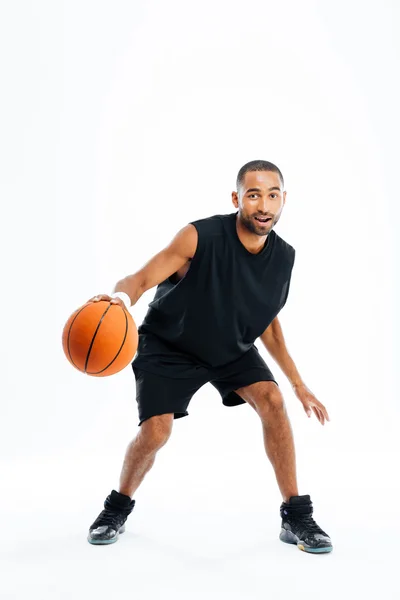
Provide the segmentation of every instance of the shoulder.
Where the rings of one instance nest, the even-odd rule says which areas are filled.
[[[219,214],[199,219],[190,222],[197,230],[199,234],[209,236],[222,234],[224,230],[224,224],[227,220],[232,219],[232,214]]]
[[[283,256],[293,265],[295,258],[295,248],[291,245],[275,232],[275,238],[277,247],[279,248]]]

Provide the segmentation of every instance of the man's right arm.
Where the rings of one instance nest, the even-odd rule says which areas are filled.
[[[118,281],[114,288],[114,292],[125,292],[130,297],[132,306],[136,303],[143,293],[162,282],[173,274],[193,257],[196,251],[198,240],[198,234],[196,229],[193,224],[188,224],[177,233],[168,246],[154,256],[137,272]],[[101,294],[88,301],[111,300],[111,297],[105,294]],[[112,302],[117,303],[123,302],[118,298],[114,298]]]

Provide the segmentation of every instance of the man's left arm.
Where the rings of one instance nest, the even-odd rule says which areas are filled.
[[[269,353],[279,366],[290,382],[295,394],[302,404],[307,415],[311,418],[311,409],[319,420],[323,426],[326,420],[330,420],[325,406],[319,402],[311,391],[303,381],[292,358],[289,353],[286,346],[281,326],[277,316],[261,335],[260,338],[263,344]]]

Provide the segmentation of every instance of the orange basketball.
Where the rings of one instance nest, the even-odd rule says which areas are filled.
[[[69,318],[63,329],[62,340],[64,353],[71,364],[77,369],[86,374],[99,377],[112,375],[124,369],[133,359],[138,346],[138,332],[134,321],[130,313],[119,305],[104,301],[88,302],[74,312]]]

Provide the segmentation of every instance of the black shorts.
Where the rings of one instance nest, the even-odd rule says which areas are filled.
[[[191,358],[152,336],[141,334],[140,337],[138,353],[132,364],[136,382],[136,398],[138,406],[139,426],[147,419],[153,416],[168,413],[174,413],[175,419],[189,415],[187,408],[194,394],[206,383],[210,383],[219,391],[224,406],[234,406],[246,403],[234,390],[259,381],[272,381],[278,385],[271,372],[255,345],[238,359],[226,365],[210,368],[198,364]],[[151,344],[147,344],[151,339]],[[146,351],[150,348],[151,352]]]

